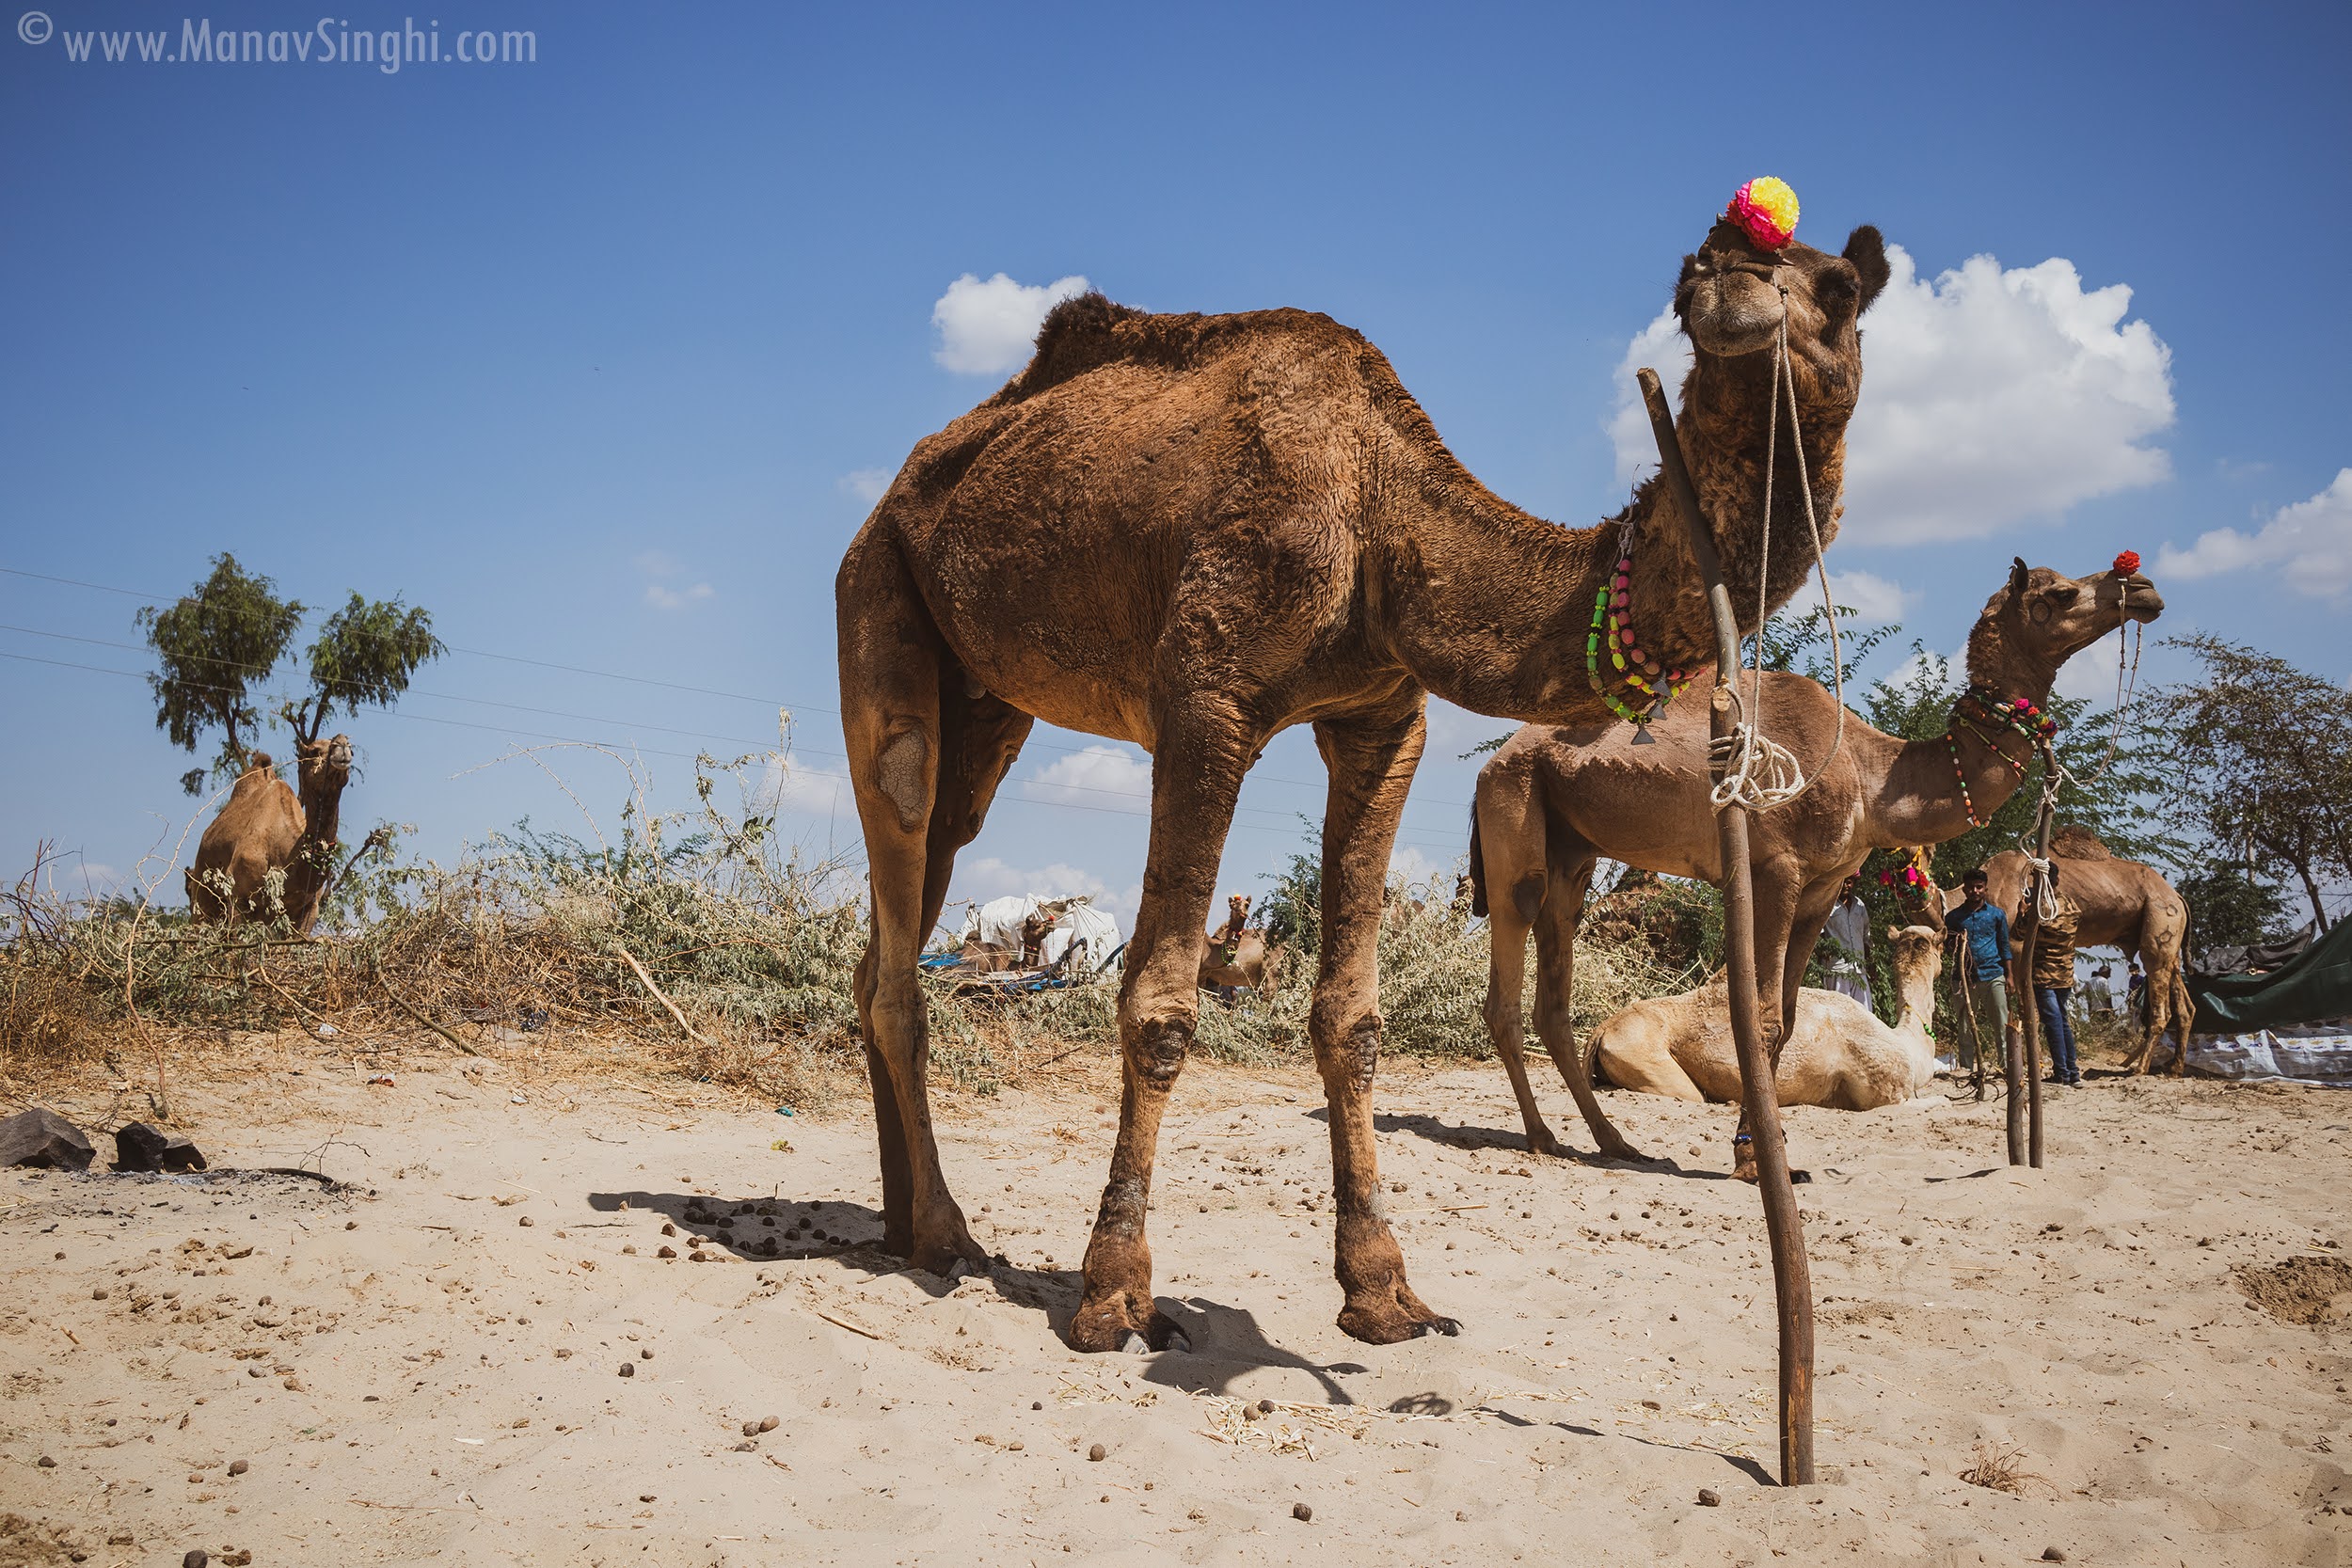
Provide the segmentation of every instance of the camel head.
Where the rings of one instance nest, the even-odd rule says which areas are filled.
[[[1906,1021],[1915,1015],[1924,1027],[1934,1017],[1935,987],[1940,976],[1945,948],[1945,934],[1940,928],[1920,925],[1889,927],[1887,934],[1893,952],[1893,966]]]
[[[1237,931],[1245,926],[1252,900],[1247,895],[1229,895],[1229,925]]]
[[[1811,403],[1827,398],[1850,411],[1860,386],[1859,316],[1876,298],[1890,277],[1883,238],[1876,227],[1865,225],[1853,230],[1841,254],[1832,255],[1792,240],[1776,251],[1760,248],[1738,224],[1719,218],[1697,251],[1685,257],[1673,306],[1703,368],[1709,360],[1756,356],[1772,346],[1785,317],[1801,400]]]
[[[2046,686],[2065,660],[2128,622],[2152,623],[2162,613],[2163,600],[2148,578],[2137,571],[2137,556],[2119,557],[2117,569],[2076,580],[2048,568],[2030,568],[2015,558],[2008,582],[1987,603],[1968,641],[1969,678],[2006,691]]]
[[[346,735],[339,733],[326,740],[308,739],[298,741],[296,747],[297,771],[305,792],[322,786],[339,792],[348,782],[354,752]]]

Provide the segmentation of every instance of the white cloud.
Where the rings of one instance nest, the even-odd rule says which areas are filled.
[[[1442,868],[1419,847],[1408,845],[1400,845],[1392,847],[1389,864],[1389,878],[1391,882],[1401,879],[1413,884],[1423,883],[1438,876]]]
[[[675,610],[715,597],[715,590],[709,582],[676,583],[685,574],[685,567],[675,558],[658,549],[642,552],[633,559],[633,563],[646,579],[644,597],[646,604],[660,610]]]
[[[1119,746],[1092,745],[1063,755],[1025,782],[1025,796],[1034,800],[1141,813],[1148,811],[1152,789],[1152,764],[1148,758]]]
[[[2174,420],[2169,350],[2145,322],[2124,322],[2132,291],[2121,283],[2087,292],[2072,262],[2055,257],[2032,267],[2003,269],[1994,258],[1981,255],[1928,281],[1901,246],[1888,247],[1892,280],[1864,320],[1865,390],[1848,435],[1845,536],[1858,542],[1895,544],[1989,536],[2034,519],[2058,517],[2079,501],[2163,482],[2171,474],[2168,454],[2146,443]],[[1619,404],[1609,424],[1623,481],[1655,465],[1655,447],[1632,376],[1646,362],[1676,387],[1691,362],[1689,346],[1668,310],[1637,335],[1618,369]]]
[[[2352,467],[2342,469],[2328,486],[2308,499],[2282,508],[2257,531],[2249,535],[2231,527],[2206,531],[2185,550],[2167,544],[2159,552],[2158,572],[2166,578],[2194,578],[2254,566],[2277,566],[2284,581],[2297,592],[2315,597],[2340,597],[2352,588]]]
[[[894,477],[893,471],[878,468],[860,468],[842,475],[836,482],[836,487],[844,493],[853,496],[870,506],[879,500],[886,491]]]
[[[1851,610],[1855,617],[1866,624],[1899,623],[1908,608],[1918,600],[1919,595],[1888,579],[1866,571],[1830,572],[1829,584],[1834,602],[1842,610]],[[1812,604],[1820,602],[1819,587],[1800,594],[1800,603]]]
[[[781,753],[771,753],[758,778],[745,784],[745,810],[755,815],[772,815],[788,811],[829,816],[838,813],[855,814],[855,796],[846,770],[830,770],[803,767]]]
[[[969,272],[957,278],[934,305],[931,319],[942,339],[934,359],[951,372],[969,374],[1001,374],[1019,368],[1028,359],[1044,316],[1056,303],[1085,293],[1090,285],[1084,276],[1064,277],[1048,285],[1022,285],[1000,271],[984,282]]]

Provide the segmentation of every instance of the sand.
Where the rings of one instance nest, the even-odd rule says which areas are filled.
[[[260,1067],[180,1089],[179,1122],[220,1165],[314,1164],[348,1182],[0,1173],[0,1561],[167,1564],[199,1547],[216,1563],[1241,1563],[1997,1562],[2326,1564],[2352,1559],[2352,1338],[2340,1316],[2352,1100],[2323,1092],[2150,1081],[2053,1092],[2049,1169],[2002,1166],[1999,1107],[1932,1101],[1865,1115],[1791,1111],[1820,1318],[1820,1484],[1774,1488],[1772,1295],[1755,1193],[1723,1178],[1730,1110],[1611,1095],[1621,1128],[1677,1169],[1614,1169],[1527,1155],[1500,1069],[1391,1068],[1380,1083],[1383,1178],[1417,1289],[1466,1332],[1379,1349],[1337,1331],[1326,1132],[1311,1073],[1189,1069],[1167,1128],[1153,1229],[1162,1300],[1193,1338],[1191,1354],[1077,1356],[1059,1342],[1116,1117],[1111,1063],[1082,1055],[1031,1090],[942,1100],[946,1164],[978,1234],[1009,1262],[961,1283],[902,1271],[880,1252],[873,1132],[858,1108],[791,1117],[675,1082],[548,1081],[509,1061],[467,1072],[437,1053],[356,1066],[304,1039]],[[1987,1459],[2014,1492],[1962,1479]]]

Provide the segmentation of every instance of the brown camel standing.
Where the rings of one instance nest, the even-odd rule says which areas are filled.
[[[1035,719],[1140,745],[1154,757],[1150,850],[1119,1005],[1124,1079],[1120,1129],[1068,1338],[1081,1351],[1168,1346],[1176,1327],[1153,1304],[1146,1220],[1159,1124],[1196,1028],[1203,927],[1243,776],[1275,734],[1311,722],[1330,779],[1324,829],[1322,943],[1309,1029],[1330,1112],[1342,1328],[1375,1344],[1458,1328],[1414,1294],[1381,1203],[1370,1100],[1380,1038],[1375,945],[1391,848],[1422,742],[1427,691],[1487,715],[1595,723],[1607,710],[1583,657],[1593,610],[1626,546],[1634,562],[1621,615],[1661,670],[1693,670],[1711,657],[1712,625],[1676,505],[1653,478],[1614,522],[1572,531],[1494,497],[1455,460],[1379,351],[1360,335],[1317,314],[1283,309],[1221,316],[1144,314],[1093,294],[1059,305],[1042,325],[1032,362],[992,398],[917,446],[849,548],[836,581],[844,725],[871,873],[870,941],[855,983],[879,1123],[886,1246],[935,1273],[984,1260],[941,1168],[926,1094],[926,1014],[914,970],[961,846],[972,840]],[[1773,346],[1785,324],[1817,513],[1836,519],[1846,429],[1860,386],[1859,315],[1888,277],[1878,231],[1858,228],[1840,257],[1795,244],[1765,252],[1722,220],[1683,264],[1674,304],[1694,348],[1680,436],[1739,605],[1756,607]],[[1785,536],[1762,595],[1785,603],[1812,562]],[[1794,443],[1786,439],[1773,504],[1782,519],[1804,515]],[[1602,660],[1613,696],[1634,700]]]
[[[299,795],[277,776],[269,755],[258,752],[202,836],[193,866],[184,876],[192,911],[199,920],[233,922],[243,917],[273,914],[267,881],[272,872],[280,873],[279,904],[295,932],[310,935],[336,865],[341,797],[348,783],[353,751],[346,736],[339,734],[327,739],[299,738],[296,745]],[[224,899],[219,885],[225,878],[230,893]]]
[[[2146,1018],[2140,1045],[2128,1069],[2133,1073],[2148,1072],[2156,1045],[2169,1027],[2185,1036],[2194,1011],[2183,974],[2190,916],[2185,900],[2155,868],[2114,857],[2094,833],[2072,825],[2053,833],[2052,854],[2064,893],[2081,908],[2076,947],[2111,946],[2139,958],[2145,972]],[[2011,849],[1986,862],[1992,898],[2013,923],[2027,885],[2028,859],[2022,851]],[[2170,1069],[2176,1076],[2185,1070],[2185,1055],[2176,1051]]]
[[[1775,1061],[1793,1026],[1802,974],[1841,886],[1872,849],[1943,843],[1990,814],[2017,787],[2032,753],[2029,719],[2008,721],[2020,701],[2037,712],[2061,663],[2127,620],[2153,621],[2162,602],[2145,577],[2105,573],[2079,580],[2018,561],[1972,629],[1967,651],[1968,691],[1958,701],[1944,736],[1902,741],[1848,717],[1843,745],[1831,756],[1839,705],[1820,684],[1790,673],[1762,676],[1762,730],[1820,776],[1799,799],[1750,815],[1759,1013]],[[1470,865],[1480,883],[1476,911],[1491,917],[1488,1027],[1510,1078],[1533,1149],[1565,1157],[1539,1113],[1523,1064],[1521,1009],[1525,941],[1533,927],[1538,952],[1535,1025],[1605,1157],[1640,1158],[1599,1108],[1569,1018],[1575,935],[1596,860],[1602,854],[1650,871],[1721,883],[1723,870],[1709,799],[1708,713],[1697,704],[1674,708],[1650,729],[1658,744],[1636,747],[1624,725],[1525,725],[1481,768],[1473,812]],[[1744,1116],[1734,1145],[1734,1174],[1753,1180],[1756,1167]]]
[[[1272,988],[1265,929],[1246,927],[1251,901],[1247,895],[1236,895],[1229,896],[1229,916],[1223,927],[1209,932],[1200,963],[1198,988],[1226,990],[1244,987],[1263,993]]]
[[[1890,1027],[1853,998],[1814,987],[1801,990],[1794,1029],[1774,1067],[1778,1103],[1862,1111],[1902,1102],[1923,1094],[1932,1082],[1934,1054],[1931,1032],[1946,935],[1938,925],[1888,927],[1901,1007],[1897,1023]],[[1591,1058],[1609,1082],[1624,1089],[1699,1101],[1737,1101],[1742,1086],[1723,974],[1707,984],[1677,995],[1635,1001],[1595,1029]]]

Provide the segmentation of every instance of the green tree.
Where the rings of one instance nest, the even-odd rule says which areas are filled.
[[[262,721],[253,703],[253,689],[265,680],[294,638],[307,609],[298,602],[278,598],[273,579],[246,573],[230,554],[215,557],[210,576],[169,608],[141,608],[136,616],[157,656],[159,670],[148,677],[156,704],[156,726],[167,734],[173,745],[199,753],[209,731],[222,732],[211,772],[230,779],[242,771]],[[182,787],[192,796],[201,792],[207,769],[196,768],[182,776]]]
[[[2172,808],[2202,835],[2214,860],[2251,863],[2259,875],[2273,879],[2296,879],[2321,930],[2329,927],[2321,893],[2327,884],[2352,879],[2352,692],[2275,657],[2204,633],[2166,640],[2195,657],[2201,668],[2201,677],[2155,691],[2144,722],[2152,741],[2162,752]]]
[[[177,746],[198,753],[211,732],[220,732],[211,774],[231,779],[246,768],[263,722],[256,699],[295,639],[309,607],[278,597],[272,578],[248,573],[226,552],[215,559],[211,576],[168,608],[143,608],[136,616],[157,656],[158,670],[148,677],[157,706],[156,723]],[[344,606],[327,617],[306,653],[310,689],[303,696],[279,700],[274,713],[302,741],[316,741],[338,708],[354,716],[365,705],[389,706],[405,692],[417,667],[447,651],[432,631],[429,612],[394,600],[370,601],[354,592]],[[191,796],[201,792],[209,770],[198,768],[182,776],[181,784]]]
[[[2285,900],[2276,886],[2253,875],[2247,863],[2218,861],[2174,877],[2174,883],[2191,910],[2193,945],[2200,949],[2217,946],[2253,946],[2276,941],[2285,934],[2286,916]]]
[[[1321,927],[1322,823],[1301,815],[1308,843],[1305,850],[1292,854],[1283,871],[1260,873],[1262,879],[1275,883],[1273,889],[1261,898],[1257,911],[1270,942],[1294,947],[1302,958],[1311,961],[1318,956]]]
[[[446,652],[446,646],[432,633],[430,613],[421,608],[405,608],[400,600],[368,601],[355,591],[345,605],[327,618],[307,654],[312,689],[306,696],[281,704],[280,716],[300,740],[316,741],[338,705],[353,717],[365,705],[389,707],[406,690],[416,668]]]

